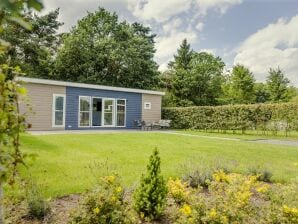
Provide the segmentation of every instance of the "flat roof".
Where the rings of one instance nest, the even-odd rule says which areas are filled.
[[[33,78],[21,77],[17,77],[17,81],[18,80],[28,83],[44,84],[49,85],[63,86],[72,87],[87,88],[92,89],[96,89],[114,91],[127,92],[138,93],[151,94],[156,95],[160,95],[162,96],[166,94],[164,92],[149,90],[138,89],[130,88],[116,87],[100,85],[90,84],[81,83],[69,82],[52,80],[44,79]]]

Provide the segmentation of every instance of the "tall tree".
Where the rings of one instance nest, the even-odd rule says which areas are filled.
[[[191,60],[193,55],[193,51],[190,46],[191,45],[187,43],[187,39],[184,39],[178,50],[176,55],[174,55],[174,61],[171,61],[169,64],[170,69],[185,69],[185,70],[189,69]]]
[[[137,23],[129,24],[126,22],[119,22],[118,17],[115,13],[111,13],[100,7],[96,12],[90,13],[78,22],[77,26],[73,28],[69,34],[64,36],[63,43],[63,47],[59,50],[55,66],[55,75],[53,78],[61,80],[100,84],[124,87],[141,88],[153,88],[158,84],[159,78],[158,67],[153,59],[155,51],[154,48],[154,36],[149,28]]]
[[[288,87],[288,86],[290,82],[284,75],[280,68],[274,69],[270,68],[268,77],[267,78],[267,82],[268,90],[270,94],[270,100],[273,102],[277,102],[288,101],[289,99],[289,97],[287,93]]]
[[[217,100],[221,93],[221,86],[223,79],[222,73],[225,65],[221,58],[213,56],[214,55],[204,52],[198,53],[193,53],[192,58],[189,65],[189,69],[178,68],[174,70],[173,87],[172,91],[177,101],[177,105],[181,106],[198,105],[215,105],[218,103]]]
[[[1,62],[6,61],[9,57],[10,61],[10,64],[14,66],[17,65],[21,67],[22,71],[31,77],[36,77],[47,78],[53,69],[54,57],[56,54],[60,41],[60,36],[57,32],[62,23],[58,22],[59,9],[56,10],[42,16],[34,15],[30,12],[27,12],[23,17],[30,23],[31,29],[24,29],[18,24],[13,23],[7,24],[2,33],[0,33],[0,38],[10,43],[7,54],[6,54],[1,57]]]
[[[234,66],[230,79],[231,83],[230,84],[230,88],[229,92],[230,96],[232,99],[233,103],[241,103],[246,104],[255,102],[255,95],[254,88],[255,80],[253,75],[249,70],[249,69],[243,66],[238,64],[239,65]]]
[[[264,103],[270,101],[270,94],[268,90],[267,85],[263,83],[255,83],[255,85],[254,90],[255,88],[256,103]]]

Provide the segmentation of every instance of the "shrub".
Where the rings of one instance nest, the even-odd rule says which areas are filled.
[[[136,210],[142,218],[146,218],[151,220],[160,218],[164,210],[166,201],[167,189],[163,176],[161,175],[160,164],[160,158],[157,149],[155,149],[149,160],[149,164],[147,166],[147,172],[146,176],[142,175],[140,185],[136,190],[134,196],[134,205]]]
[[[32,182],[30,182],[27,191],[27,195],[26,199],[28,212],[28,217],[31,218],[43,219],[44,217],[50,213],[50,207],[49,203],[43,196],[40,190],[39,186]]]
[[[177,214],[173,214],[171,222],[176,223],[263,223],[297,223],[298,217],[297,183],[293,183],[289,185],[273,184],[270,185],[266,183],[258,181],[257,176],[245,175],[234,173],[227,174],[223,170],[219,170],[213,173],[213,177],[207,189],[203,191],[200,188],[190,192],[189,199],[186,203],[177,204],[178,208],[171,210]]]
[[[101,224],[112,223],[116,224],[121,223],[133,223],[134,219],[133,220],[134,216],[127,203],[124,199],[124,191],[120,184],[116,175],[109,175],[101,178],[99,187],[85,196],[83,202],[78,209],[72,216],[71,223],[76,224]]]
[[[265,104],[243,105],[208,106],[163,108],[162,113],[162,118],[171,120],[172,127],[178,129],[198,129],[207,131],[208,130],[230,130],[234,131],[238,130],[243,133],[247,130],[252,130],[273,131],[275,134],[278,129],[284,130],[286,136],[290,130],[298,130],[298,104],[292,103],[282,103],[280,104]],[[283,124],[281,129],[279,128],[278,124]]]
[[[182,181],[179,179],[175,179],[169,178],[169,179],[167,183],[168,191],[169,195],[173,198],[176,203],[181,204],[182,202],[186,202],[190,192],[187,188],[187,183]]]
[[[251,168],[248,170],[248,174],[252,175],[257,176],[257,180],[260,181],[271,183],[272,181],[272,176],[273,176],[272,172],[266,169],[256,168]]]
[[[182,180],[188,183],[190,187],[194,188],[198,188],[200,186],[206,189],[206,187],[207,189],[209,184],[212,179],[212,172],[210,171],[202,172],[198,170],[195,170],[183,176]]]

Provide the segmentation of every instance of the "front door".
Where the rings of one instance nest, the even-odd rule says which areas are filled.
[[[115,118],[114,114],[115,106],[115,100],[113,99],[103,99],[103,126],[110,127],[114,126],[115,124]]]

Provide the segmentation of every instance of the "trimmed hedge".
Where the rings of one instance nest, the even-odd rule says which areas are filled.
[[[298,130],[298,104],[292,103],[281,103],[279,104],[263,104],[241,105],[208,106],[183,107],[163,108],[162,111],[162,115],[163,119],[172,120],[171,124],[172,128],[179,129],[199,129],[208,131],[209,130],[241,130],[243,133],[246,130],[252,130],[275,131],[283,130],[287,132],[291,130]]]

